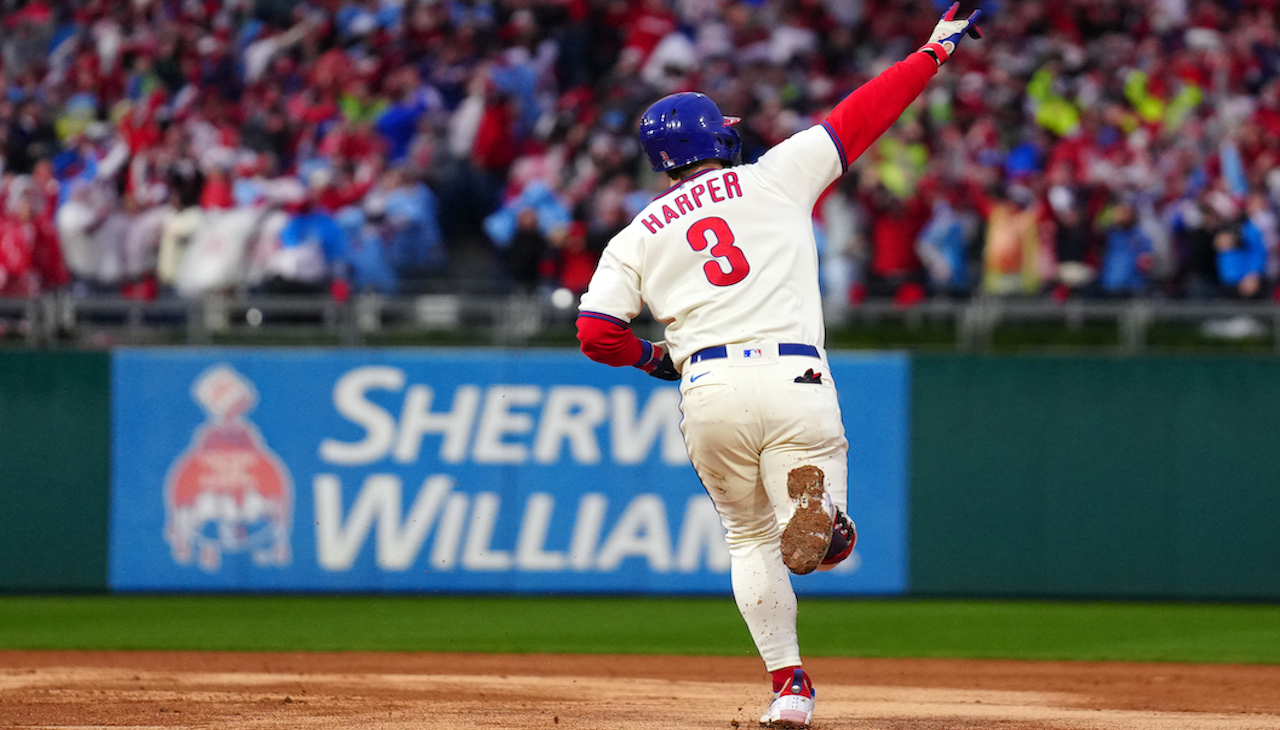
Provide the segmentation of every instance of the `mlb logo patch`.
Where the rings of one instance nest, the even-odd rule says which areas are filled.
[[[743,349],[743,357],[748,358],[757,357],[761,357],[763,353],[762,349],[756,348],[752,348],[748,349]]]

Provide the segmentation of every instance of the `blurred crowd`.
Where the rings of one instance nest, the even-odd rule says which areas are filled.
[[[648,169],[633,134],[638,116],[656,97],[679,90],[703,90],[741,123],[747,160],[821,119],[841,97],[922,44],[949,0],[132,0],[0,1],[0,297],[25,297],[56,289],[137,297],[196,296],[213,291],[326,294],[342,299],[354,292],[412,293],[481,285],[489,291],[585,290],[601,248],[668,182]],[[1280,275],[1276,212],[1280,201],[1280,0],[986,0],[983,7],[986,39],[965,44],[898,124],[857,161],[815,208],[825,298],[834,311],[882,296],[906,306],[930,296],[1175,297],[1272,297]]]

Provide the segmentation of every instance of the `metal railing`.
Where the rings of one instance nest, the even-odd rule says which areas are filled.
[[[202,345],[224,342],[284,341],[323,342],[358,345],[400,336],[411,337],[429,333],[452,335],[458,341],[502,345],[526,344],[554,327],[570,327],[576,311],[559,309],[539,297],[442,294],[401,297],[358,295],[343,304],[327,297],[243,296],[210,296],[198,299],[171,298],[145,301],[116,296],[73,297],[61,292],[30,299],[0,299],[0,341],[21,341],[36,347],[66,343],[101,347],[117,344],[179,344]]]
[[[895,322],[908,330],[918,330],[932,323],[945,323],[953,329],[952,346],[959,351],[990,352],[1001,348],[1001,335],[1021,327],[1040,325],[1039,334],[1053,329],[1066,335],[1092,328],[1111,329],[1115,337],[1101,346],[1122,355],[1137,355],[1152,348],[1152,334],[1178,328],[1186,335],[1182,339],[1205,345],[1216,343],[1251,343],[1255,350],[1264,345],[1280,356],[1280,306],[1273,302],[1197,301],[1137,298],[1129,300],[1072,300],[1062,303],[1044,299],[1009,299],[983,297],[965,301],[929,300],[905,309],[886,301],[869,301],[847,311],[843,316],[828,317],[829,327],[852,329],[879,322]],[[1096,348],[1069,337],[1048,339]],[[1035,341],[1023,345],[1035,348]]]
[[[0,341],[34,346],[106,346],[122,344],[308,343],[356,345],[435,340],[462,344],[525,345],[550,339],[571,340],[575,310],[559,308],[542,296],[436,294],[408,297],[359,295],[342,304],[327,297],[210,296],[200,299],[135,300],[121,297],[73,297],[63,292],[32,299],[0,299]],[[868,301],[839,314],[828,314],[828,331],[837,334],[889,327],[900,333],[941,331],[933,345],[962,351],[988,352],[1002,348],[1001,338],[1020,328],[1039,327],[1038,333],[1073,333],[1096,327],[1110,332],[1100,345],[1094,340],[1085,346],[1131,355],[1152,349],[1152,334],[1168,328],[1190,329],[1204,342],[1237,340],[1280,355],[1280,306],[1272,302],[1192,301],[1144,299],[1103,301],[977,298],[965,301],[935,299],[904,308],[887,301]],[[640,336],[661,338],[661,326],[647,319],[634,323]],[[889,335],[882,346],[897,347],[911,339]],[[1036,341],[1022,344],[1035,349]]]

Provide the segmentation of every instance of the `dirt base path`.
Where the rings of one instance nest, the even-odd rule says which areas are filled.
[[[297,728],[305,730],[460,728],[566,728],[636,730],[755,728],[766,701],[767,679],[755,658],[352,653],[0,652],[0,727],[125,728]],[[807,666],[820,692],[814,728],[822,730],[983,729],[1229,730],[1280,729],[1280,666],[1017,662],[952,660],[814,659]]]

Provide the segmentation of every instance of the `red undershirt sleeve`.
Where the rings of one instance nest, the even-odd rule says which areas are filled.
[[[628,323],[611,316],[595,312],[581,312],[576,321],[581,350],[591,360],[616,367],[635,366],[649,359],[652,352],[651,346],[639,339],[632,331]]]
[[[937,62],[928,54],[916,52],[891,67],[847,96],[836,106],[823,123],[839,146],[844,167],[859,156],[894,123],[907,107],[922,91],[938,70]]]

